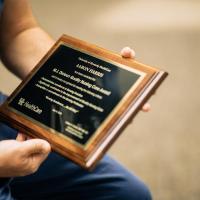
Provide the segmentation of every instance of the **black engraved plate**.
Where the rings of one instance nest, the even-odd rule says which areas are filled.
[[[167,77],[168,73],[162,70],[141,63],[129,58],[125,58],[115,53],[108,50],[70,36],[63,35],[47,53],[16,89],[0,107],[0,120],[6,123],[17,130],[34,138],[40,138],[48,141],[51,145],[52,149],[86,169],[93,169],[98,162],[122,132],[129,122],[134,117],[163,81]]]
[[[61,134],[66,138],[82,146],[86,145],[95,134],[102,124],[109,116],[128,92],[137,82],[143,75],[135,70],[128,70],[116,63],[99,58],[87,53],[63,44],[61,44],[42,65],[25,85],[14,97],[9,103],[9,107],[11,107],[13,111],[19,113],[32,120],[39,125],[49,130],[53,134]]]

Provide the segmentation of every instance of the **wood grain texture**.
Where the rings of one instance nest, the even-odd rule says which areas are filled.
[[[63,35],[52,48],[38,64],[21,84],[17,88],[0,108],[0,119],[14,128],[33,137],[41,138],[47,140],[51,145],[53,150],[65,156],[86,169],[92,169],[102,157],[112,144],[117,138],[129,122],[137,113],[141,108],[143,104],[147,101],[166,77],[167,73],[156,68],[142,64],[132,59],[123,58],[119,55],[110,51],[69,36]],[[25,87],[28,82],[53,53],[61,44],[65,44],[93,55],[111,62],[115,62],[140,71],[146,73],[146,75],[141,82],[120,104],[114,111],[111,117],[106,120],[101,127],[100,132],[96,134],[88,145],[84,148],[69,141],[58,134],[54,134],[52,130],[50,131],[41,126],[28,118],[15,112],[8,104],[23,87]]]

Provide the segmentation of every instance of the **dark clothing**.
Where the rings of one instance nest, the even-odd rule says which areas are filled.
[[[118,163],[106,155],[97,166],[93,172],[87,172],[78,166],[65,158],[55,153],[51,153],[46,161],[41,166],[35,174],[24,177],[9,179],[0,179],[0,200],[12,200],[16,199],[21,200],[68,200],[66,199],[75,200],[83,199],[90,200],[135,200],[151,199],[150,194],[146,186],[136,177],[125,169]],[[1,123],[0,124],[0,140],[11,139],[16,138],[17,132],[14,130]],[[7,98],[0,93],[0,104]]]
[[[55,153],[51,153],[35,174],[24,177],[11,179],[7,178],[0,178],[0,200],[68,200],[129,200],[148,200],[152,198],[147,187],[136,177],[125,169],[118,163],[107,156],[104,157],[97,166],[94,171],[90,172],[84,170],[75,164],[63,157]],[[0,141],[7,139],[15,139],[18,133],[4,124],[0,123]],[[0,104],[7,98],[0,93]],[[2,4],[3,0],[0,0],[0,11],[2,8]]]

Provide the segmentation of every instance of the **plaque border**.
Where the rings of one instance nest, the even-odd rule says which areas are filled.
[[[7,99],[4,104],[0,106],[0,116],[1,120],[20,131],[27,134],[32,137],[45,139],[50,142],[52,149],[70,159],[84,168],[89,170],[93,168],[120,134],[129,122],[136,114],[140,110],[142,106],[149,98],[166,77],[168,73],[153,67],[148,66],[129,58],[123,58],[119,55],[110,51],[67,35],[62,35],[61,37],[49,51],[41,60],[26,78]],[[41,126],[37,121],[33,119],[10,107],[9,104],[40,68],[48,59],[60,45],[64,45],[110,63],[128,70],[134,71],[134,73],[138,72],[141,76],[131,88],[117,105],[108,117],[96,131],[84,147],[78,144],[71,139],[65,139],[66,136],[61,135],[56,131],[49,128],[45,128],[42,126],[49,127],[45,125]],[[49,133],[50,129],[52,133]]]

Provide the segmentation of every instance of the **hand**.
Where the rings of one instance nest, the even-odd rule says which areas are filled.
[[[18,134],[16,140],[8,140],[0,141],[0,177],[10,177],[23,176],[31,174],[37,171],[37,170],[41,164],[47,157],[51,149],[49,143],[44,140],[38,139],[34,139],[26,140],[26,137],[22,134]]]
[[[134,49],[133,51],[130,47],[126,47],[121,50],[121,55],[125,58],[133,58],[134,59],[135,58],[135,54]],[[146,112],[150,111],[151,107],[149,103],[145,103],[142,108],[142,111]]]

